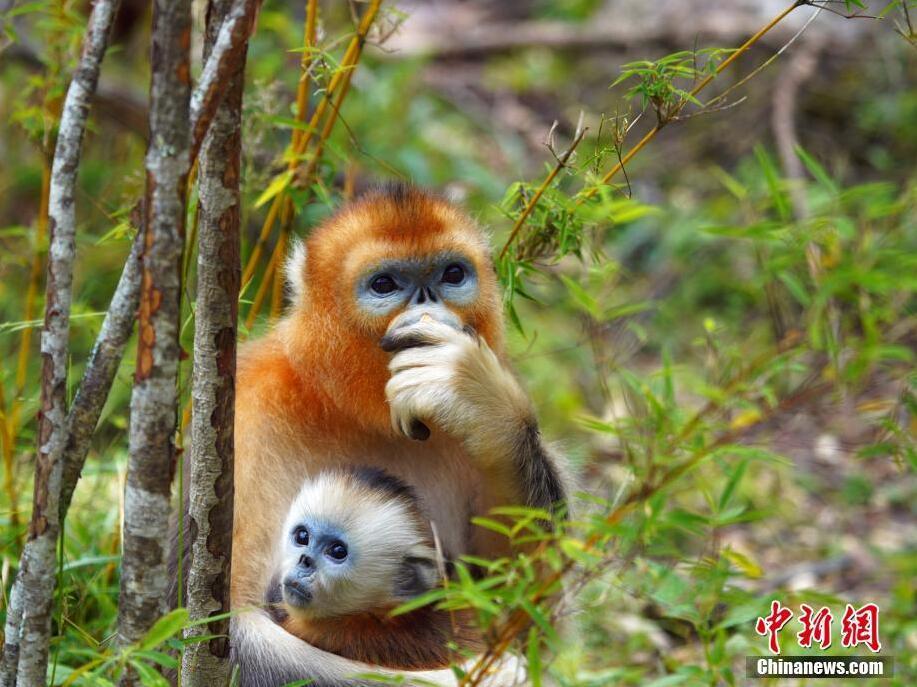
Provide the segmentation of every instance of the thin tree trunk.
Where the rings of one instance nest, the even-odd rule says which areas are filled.
[[[258,0],[221,0],[208,9],[208,22],[206,32],[204,66],[198,83],[191,97],[192,141],[191,153],[194,160],[208,130],[210,123],[222,100],[223,95],[228,91],[236,74],[243,72],[247,51],[248,41],[259,4]],[[211,16],[220,15],[212,21],[217,23],[211,23]]]
[[[177,403],[177,378],[179,362],[180,273],[184,234],[186,185],[189,166],[190,128],[189,124],[191,0],[155,0],[153,12],[150,107],[150,143],[146,159],[147,175],[137,362],[131,404],[129,459],[125,499],[121,588],[119,601],[118,640],[123,646],[137,641],[168,608],[168,586],[167,557],[171,486],[175,464],[174,438]],[[127,670],[121,684],[135,684],[137,677]]]
[[[241,275],[240,254],[240,206],[239,183],[241,143],[241,114],[246,46],[244,40],[239,49],[240,55],[220,86],[227,92],[217,110],[201,151],[199,183],[199,247],[194,352],[191,470],[189,502],[191,564],[187,581],[186,601],[191,620],[201,620],[230,611],[229,589],[233,516],[233,436],[238,299]],[[186,629],[185,637],[212,635],[212,640],[188,644],[182,659],[182,684],[186,687],[204,687],[228,684],[231,672],[229,657],[229,618]],[[231,0],[211,0],[208,8],[204,60],[217,49],[221,23],[228,24]]]
[[[67,375],[69,351],[69,332],[76,225],[74,193],[82,143],[89,111],[89,104],[97,85],[101,62],[107,48],[110,30],[118,0],[97,0],[89,20],[80,61],[69,86],[63,108],[50,180],[49,209],[50,246],[47,273],[44,325],[41,338],[42,369],[41,376],[41,395],[32,515],[29,530],[12,596],[10,619],[13,627],[6,637],[2,682],[27,687],[45,685],[47,670],[56,564],[56,545],[60,529],[59,506],[61,488],[62,458],[67,436]],[[15,681],[11,672],[15,666]]]

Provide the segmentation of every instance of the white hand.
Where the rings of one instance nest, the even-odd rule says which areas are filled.
[[[527,423],[533,421],[530,402],[514,377],[482,339],[429,319],[396,332],[393,337],[395,348],[403,348],[392,357],[389,367],[392,376],[386,386],[386,396],[390,404],[394,430],[411,437],[418,421],[429,423],[462,440],[473,454],[484,455],[504,454],[512,449],[512,442]]]

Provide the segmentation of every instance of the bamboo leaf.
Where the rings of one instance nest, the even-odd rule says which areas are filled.
[[[183,608],[179,608],[170,612],[158,619],[138,644],[140,650],[149,650],[161,644],[182,630],[189,620],[189,615],[187,609]]]
[[[260,207],[288,188],[294,176],[294,170],[287,170],[274,178],[268,186],[257,199],[254,206],[256,208]]]

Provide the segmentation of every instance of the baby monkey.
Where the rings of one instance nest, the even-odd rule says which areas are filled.
[[[451,614],[428,606],[397,616],[389,614],[395,607],[436,587],[442,579],[431,527],[412,488],[380,468],[350,468],[323,472],[306,481],[288,512],[279,551],[279,560],[265,596],[274,618],[285,630],[316,647],[347,658],[392,669],[414,670],[442,668],[459,659],[451,645],[470,651],[481,651],[483,644],[468,613]]]

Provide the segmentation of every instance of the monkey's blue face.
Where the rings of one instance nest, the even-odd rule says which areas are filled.
[[[450,251],[414,259],[386,260],[365,271],[357,281],[355,295],[358,306],[368,314],[374,316],[390,316],[400,310],[405,311],[399,319],[399,326],[409,325],[420,319],[421,315],[426,314],[454,326],[460,327],[459,318],[448,308],[470,306],[479,296],[478,277],[471,261],[462,255]]]
[[[297,525],[290,533],[287,555],[296,562],[289,566],[283,580],[283,596],[286,602],[294,606],[307,607],[313,603],[316,592],[334,585],[337,580],[345,578],[352,569],[354,562],[354,553],[345,538],[339,535],[334,528],[326,528],[311,523]]]

